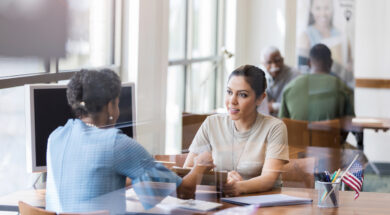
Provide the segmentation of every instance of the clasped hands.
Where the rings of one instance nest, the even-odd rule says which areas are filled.
[[[233,171],[228,172],[227,183],[223,185],[222,192],[223,190],[223,193],[226,197],[237,196],[241,194],[242,192],[240,188],[240,182],[244,180],[243,179],[241,175],[237,172],[233,170]]]
[[[227,196],[237,196],[241,194],[242,192],[240,189],[240,184],[239,182],[244,180],[240,174],[236,171],[232,171],[228,172],[228,173],[226,185],[225,183],[222,188],[222,192]],[[196,157],[194,159],[195,166],[203,166],[207,168],[207,170],[209,170],[214,167],[213,160],[210,152],[205,152],[200,154]]]

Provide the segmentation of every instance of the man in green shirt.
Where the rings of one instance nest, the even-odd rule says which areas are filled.
[[[291,82],[286,86],[283,93],[281,107],[279,113],[279,118],[290,118],[296,120],[316,121],[327,120],[338,118],[345,116],[354,116],[354,95],[352,90],[337,77],[330,74],[332,63],[331,53],[328,47],[322,44],[317,44],[311,48],[309,59],[310,74],[301,75]]]

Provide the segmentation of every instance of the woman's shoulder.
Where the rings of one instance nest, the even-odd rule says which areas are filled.
[[[115,129],[116,135],[116,142],[126,143],[130,143],[132,144],[137,143],[134,139],[130,137],[125,134],[119,129]]]
[[[207,117],[208,120],[213,120],[218,121],[225,120],[229,119],[229,115],[226,113],[216,113],[218,114],[213,114]]]
[[[210,124],[214,126],[218,124],[219,125],[229,125],[231,122],[231,120],[228,114],[226,113],[217,113],[219,114],[214,114],[207,117],[205,121],[207,123],[205,124]]]
[[[264,115],[260,113],[259,114],[259,118],[260,116],[261,120],[258,120],[260,124],[261,122],[263,126],[270,127],[277,127],[284,126],[284,122],[280,119],[270,115]]]
[[[118,129],[116,129],[120,131],[118,131],[115,137],[115,150],[118,151],[124,151],[131,150],[136,151],[143,150],[143,148],[137,141],[123,133]]]
[[[55,129],[50,135],[51,136],[56,136],[63,135],[63,133],[68,133],[66,132],[72,131],[74,126],[79,123],[78,121],[82,122],[80,121],[82,120],[76,119],[68,119],[68,120],[65,125],[60,126]]]

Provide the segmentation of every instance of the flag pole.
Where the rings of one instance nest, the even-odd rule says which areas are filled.
[[[340,178],[341,180],[344,176],[349,170],[352,166],[352,164],[356,161],[359,156],[359,154],[355,154],[357,155],[355,157],[346,170],[345,170]]]
[[[356,161],[359,156],[359,154],[357,154],[354,158],[353,160],[348,167],[343,173],[340,178],[341,181],[344,176],[349,170],[352,166],[355,161]],[[332,188],[323,199],[324,200],[320,200],[320,202],[321,202],[327,199],[332,192],[333,192],[335,187],[333,185]],[[336,184],[337,182],[339,180],[336,180]]]

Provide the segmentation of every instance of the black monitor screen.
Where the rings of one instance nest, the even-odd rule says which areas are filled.
[[[64,125],[69,118],[74,118],[70,107],[67,102],[66,93],[66,88],[58,89],[60,88],[51,88],[47,89],[34,89],[34,110],[35,126],[35,149],[36,166],[46,166],[46,155],[47,141],[50,134],[53,131],[58,127]]]
[[[47,141],[50,133],[56,129],[57,127],[65,125],[68,119],[75,117],[70,107],[67,102],[66,91],[66,87],[60,88],[35,88],[33,93],[34,107],[34,113],[30,113],[34,116],[35,122],[33,123],[35,128],[35,155],[36,162],[34,165],[38,167],[46,166],[46,159]],[[116,127],[122,130],[122,132],[130,137],[134,137],[133,114],[135,112],[133,109],[133,85],[129,86],[122,86],[119,105],[120,115],[117,121]]]

